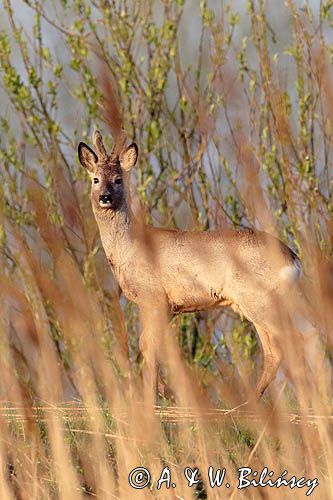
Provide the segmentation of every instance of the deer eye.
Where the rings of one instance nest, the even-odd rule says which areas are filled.
[[[121,178],[117,178],[114,182],[114,183],[119,185],[120,184],[122,183],[122,179]]]
[[[95,184],[99,183],[99,179],[95,177],[94,179],[93,177],[93,180],[94,184]]]

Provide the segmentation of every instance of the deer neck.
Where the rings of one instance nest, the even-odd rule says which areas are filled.
[[[133,217],[131,211],[125,202],[124,205],[117,211],[108,210],[103,212],[95,210],[95,216],[99,229],[102,244],[106,255],[108,259],[113,266],[118,266],[130,255],[131,235],[131,230],[133,223]]]

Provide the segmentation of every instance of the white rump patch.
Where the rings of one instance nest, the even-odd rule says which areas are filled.
[[[300,278],[301,270],[301,265],[299,260],[294,260],[293,264],[285,266],[280,269],[279,274],[281,278],[287,281],[295,281]]]
[[[298,278],[299,274],[298,268],[297,270],[295,266],[284,266],[284,267],[280,269],[279,274],[282,279],[289,281],[294,281]]]

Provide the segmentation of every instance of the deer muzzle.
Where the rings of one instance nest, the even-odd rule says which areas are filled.
[[[109,193],[105,194],[103,194],[99,195],[99,203],[102,208],[111,208],[112,204],[112,195]]]

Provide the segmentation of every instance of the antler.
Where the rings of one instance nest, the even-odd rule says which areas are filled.
[[[115,139],[115,143],[111,152],[111,156],[114,157],[118,157],[121,153],[124,150],[127,139],[127,136],[124,130],[122,129],[119,134]]]
[[[107,158],[107,155],[106,151],[100,131],[96,130],[93,135],[93,143],[95,147],[98,157],[103,160]]]

